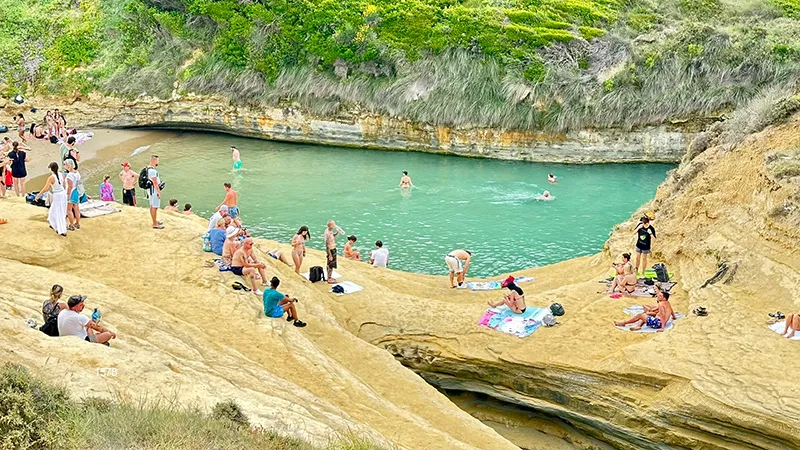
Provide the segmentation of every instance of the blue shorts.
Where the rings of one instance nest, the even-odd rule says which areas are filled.
[[[284,311],[282,306],[275,306],[270,312],[268,316],[272,318],[279,318],[283,317],[284,313]]]
[[[235,207],[229,207],[229,216],[233,219],[235,219],[239,217],[239,211],[238,207],[234,206]]]
[[[233,169],[241,169],[242,165],[241,159],[233,163]]]
[[[80,202],[80,197],[77,189],[73,189],[69,197],[69,203],[74,204],[79,204]]]
[[[660,329],[662,324],[659,318],[651,316],[648,316],[646,323],[646,326],[651,328]]]

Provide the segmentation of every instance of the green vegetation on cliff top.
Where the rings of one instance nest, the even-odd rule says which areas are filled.
[[[356,110],[392,115],[435,124],[530,129],[572,129],[586,127],[630,127],[727,111],[774,90],[793,92],[800,70],[800,0],[41,0],[0,0],[0,84],[7,93],[82,94],[94,91],[131,98],[143,95],[167,98],[175,93],[222,94],[238,104],[257,106],[296,105],[317,114],[330,115]]]

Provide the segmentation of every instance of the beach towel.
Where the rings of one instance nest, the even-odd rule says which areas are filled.
[[[494,280],[486,282],[467,282],[467,286],[474,291],[497,290],[502,288],[501,284],[503,280]],[[515,277],[514,282],[518,284],[523,283],[535,281],[534,277]]]
[[[93,199],[79,205],[81,217],[88,218],[92,218],[114,213],[121,212],[121,209],[116,207],[113,202],[106,202]]]
[[[658,329],[651,328],[644,326],[639,330],[634,331],[630,329],[636,325],[630,324],[623,327],[618,326],[615,328],[625,331],[632,331],[636,333],[656,333]],[[641,305],[634,305],[623,309],[624,313],[630,316],[635,316],[644,313],[644,307]],[[674,326],[675,321],[686,317],[685,314],[679,312],[675,312],[675,320],[670,319],[664,328],[664,332],[671,330]]]
[[[337,280],[343,276],[334,270],[332,274],[332,277]],[[308,280],[309,280],[309,272],[306,272],[301,275]],[[327,275],[327,270],[326,272],[326,277]]]
[[[344,293],[339,293],[335,295],[339,296],[349,294],[363,290],[364,288],[361,286],[349,281],[345,281],[336,284],[332,286],[340,286],[344,289]]]
[[[482,326],[506,333],[522,338],[529,336],[541,326],[544,316],[550,312],[549,309],[539,308],[528,306],[524,314],[516,314],[510,310],[506,305],[502,306],[488,309],[478,321],[478,325]]]
[[[75,138],[75,144],[78,145],[82,144],[93,138],[94,134],[93,132],[79,132],[71,136]],[[63,144],[65,142],[61,138],[58,142],[59,144]]]
[[[639,278],[639,280],[643,281],[645,279],[651,279],[655,280],[657,277],[656,272],[652,269],[648,269],[644,271],[644,276],[643,278]],[[617,275],[616,271],[612,271],[612,272],[609,276],[612,280]],[[669,272],[668,274],[670,278],[671,280],[674,276],[673,272]]]
[[[220,272],[225,272],[230,271],[232,270],[230,265],[228,265],[221,260],[223,259],[213,259],[214,262],[219,269]]]
[[[786,324],[785,320],[773,324],[768,326],[770,329],[777,333],[782,335],[783,332]],[[789,339],[791,340],[800,341],[800,331],[798,331],[793,338]]]

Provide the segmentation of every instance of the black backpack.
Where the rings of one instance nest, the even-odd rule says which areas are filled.
[[[57,144],[58,142],[58,138],[56,136],[52,135],[49,138],[49,142],[52,144]]]
[[[554,303],[550,305],[550,310],[553,316],[562,316],[566,313],[562,305],[558,303]]]
[[[148,176],[148,170],[150,166],[143,168],[140,172],[138,180],[138,184],[141,189],[151,189],[152,182]]]
[[[656,274],[657,281],[662,282],[669,282],[669,276],[668,271],[665,265],[661,263],[659,263],[652,266]]]
[[[323,268],[320,266],[314,266],[310,268],[309,277],[309,281],[313,283],[325,280],[325,276]]]

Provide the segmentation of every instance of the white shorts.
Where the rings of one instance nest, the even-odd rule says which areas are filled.
[[[160,206],[161,200],[156,192],[153,192],[149,194],[149,203],[151,208],[156,208],[156,209],[160,208]]]
[[[450,272],[459,273],[463,272],[462,260],[450,255],[445,256],[445,261],[448,267]]]

